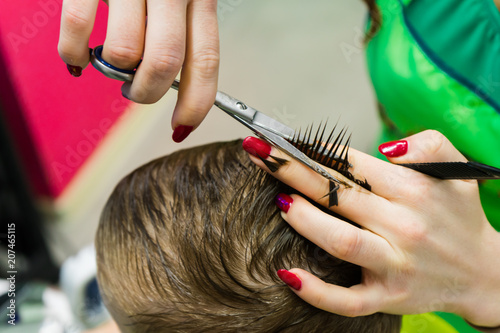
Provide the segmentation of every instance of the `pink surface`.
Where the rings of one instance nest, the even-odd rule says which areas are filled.
[[[15,1],[2,1],[0,12],[0,100],[6,122],[35,195],[54,197],[60,195],[82,165],[92,153],[112,125],[127,107],[128,101],[121,96],[120,89],[121,83],[104,77],[89,65],[78,78],[71,77],[57,52],[57,48],[62,0],[25,0],[21,2]],[[100,1],[94,32],[90,40],[91,48],[104,42],[107,14],[107,7]]]

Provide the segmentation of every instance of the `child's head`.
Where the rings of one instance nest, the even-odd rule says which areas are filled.
[[[153,161],[137,169],[119,183],[108,201],[102,215],[96,238],[99,283],[105,303],[123,332],[399,332],[400,317],[384,314],[375,314],[367,317],[347,318],[316,309],[296,296],[276,275],[277,269],[298,267],[307,269],[329,283],[348,286],[360,283],[360,267],[335,259],[298,234],[282,220],[274,202],[275,195],[291,190],[253,165],[241,148],[241,141],[217,143],[181,151]]]

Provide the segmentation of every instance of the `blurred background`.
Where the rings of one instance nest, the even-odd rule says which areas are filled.
[[[176,91],[169,91],[163,99],[154,105],[136,105],[121,97],[120,83],[106,78],[89,65],[79,79],[71,77],[57,54],[57,42],[62,0],[26,0],[26,6],[2,1],[0,13],[0,59],[1,63],[0,102],[1,149],[0,172],[0,217],[3,228],[0,232],[0,273],[3,280],[14,274],[17,306],[15,326],[7,324],[3,311],[0,330],[27,332],[44,331],[41,323],[45,320],[45,332],[75,332],[95,325],[99,318],[85,323],[85,318],[73,318],[69,311],[62,320],[56,318],[63,306],[81,309],[78,305],[92,280],[95,268],[80,263],[67,266],[61,294],[56,294],[62,289],[46,288],[61,285],[61,265],[92,242],[102,207],[113,188],[124,175],[150,160],[176,150],[216,141],[225,141],[243,137],[252,134],[221,111],[214,107],[200,127],[181,144],[172,142],[170,121],[176,98]],[[221,59],[219,89],[294,128],[302,128],[328,120],[330,125],[346,126],[352,134],[352,147],[370,153],[379,129],[374,100],[365,69],[363,46],[363,31],[367,11],[361,1],[321,0],[311,2],[296,0],[219,0],[219,19],[221,46]],[[104,43],[107,8],[101,3],[90,47]],[[49,316],[66,322],[81,321],[72,327],[46,329]],[[4,309],[12,297],[4,295],[0,300]],[[10,261],[9,244],[15,252],[15,263]],[[49,301],[64,295],[68,297],[70,301]],[[8,282],[0,287],[2,294],[11,287]],[[88,250],[88,258],[92,258],[92,250]]]

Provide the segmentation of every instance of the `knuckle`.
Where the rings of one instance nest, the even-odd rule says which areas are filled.
[[[360,236],[359,231],[355,229],[348,232],[345,230],[336,230],[335,232],[331,232],[328,237],[328,244],[333,254],[341,259],[347,259],[355,257],[359,253],[361,245],[360,242]],[[337,234],[340,232],[340,235]]]
[[[194,53],[192,57],[193,62],[192,63],[192,67],[204,78],[210,78],[217,72],[219,67],[220,57],[218,50],[209,48],[206,48],[201,51]]]
[[[443,134],[436,130],[427,130],[423,132],[428,137],[425,147],[428,153],[434,154],[435,153],[439,151],[443,146],[447,140],[445,136]]]
[[[299,221],[307,221],[311,218],[307,209],[293,209],[288,215],[290,218],[294,218]],[[296,207],[301,203],[300,197],[295,199],[294,198],[293,206]],[[280,169],[283,168],[288,167],[286,164],[282,166],[281,165]],[[302,204],[301,207],[302,208]]]
[[[152,55],[150,63],[150,73],[155,76],[159,76],[163,77],[167,74],[174,72],[177,73],[180,69],[182,65],[184,60],[182,56],[178,53],[169,53],[171,54],[156,55]]]
[[[360,299],[356,297],[350,297],[348,298],[347,298],[344,305],[343,306],[344,311],[343,315],[347,317],[356,317],[364,315],[366,313],[365,309],[365,305],[363,301]]]
[[[72,32],[76,32],[76,33],[87,30],[91,24],[90,18],[86,16],[84,12],[77,6],[70,6],[63,9],[62,24],[68,28]]]
[[[151,91],[149,90],[149,86],[139,86],[141,87],[136,87],[133,92],[130,93],[129,98],[133,101],[137,103],[146,104],[151,104],[156,102],[161,98],[161,94],[157,97],[151,95]]]
[[[213,104],[206,101],[207,100],[190,99],[188,104],[186,104],[184,108],[191,117],[193,120],[201,118],[204,118],[210,109]]]
[[[323,309],[329,308],[328,304],[330,302],[328,298],[329,293],[317,293],[311,302],[315,307]]]
[[[417,221],[406,221],[400,224],[400,233],[403,238],[407,240],[408,244],[421,244],[427,239],[428,235],[428,229],[425,224]]]
[[[433,195],[433,190],[435,187],[435,183],[428,176],[424,175],[417,174],[413,174],[405,180],[406,182],[406,186],[399,188],[398,191],[400,191],[400,196],[413,205],[417,206],[423,203],[428,202]]]
[[[202,10],[203,10],[210,13],[216,13],[217,7],[217,0],[200,0],[202,1],[198,1],[202,6]]]
[[[112,64],[119,67],[121,66],[128,67],[135,66],[140,61],[142,54],[141,50],[133,47],[127,46],[124,44],[122,45],[115,42],[111,43],[107,52],[109,59],[105,59]]]

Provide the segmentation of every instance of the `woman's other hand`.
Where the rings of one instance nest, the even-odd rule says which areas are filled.
[[[217,0],[108,0],[109,10],[108,27],[102,55],[103,59],[118,68],[133,69],[142,58],[142,62],[135,75],[133,82],[127,82],[122,87],[122,94],[127,98],[138,103],[153,103],[159,100],[167,91],[182,67],[181,82],[177,103],[172,120],[173,140],[180,142],[196,127],[201,123],[213,104],[217,88],[219,60],[219,44],[217,18]],[[63,0],[60,36],[58,48],[59,53],[72,75],[80,77],[82,70],[89,64],[89,38],[93,27],[99,0]]]
[[[277,201],[283,211],[282,216],[294,229],[332,255],[362,267],[362,283],[348,288],[328,284],[300,268],[280,272],[298,296],[316,307],[345,316],[361,316],[379,312],[398,314],[410,314],[440,311],[456,313],[476,325],[491,327],[500,326],[500,237],[487,220],[480,203],[477,182],[469,180],[439,180],[407,168],[389,163],[351,149],[349,153],[353,176],[359,179],[367,179],[372,188],[370,192],[351,182],[352,188],[341,187],[338,192],[339,205],[330,209],[363,226],[359,228],[322,212],[299,195],[280,195]],[[403,140],[382,145],[380,150],[394,163],[467,161],[442,134],[434,131],[425,131]],[[277,149],[247,141],[243,144],[254,162],[277,178],[324,206],[328,205],[329,182],[294,159],[272,174],[256,155],[289,158]],[[334,177],[343,178],[332,170]]]

